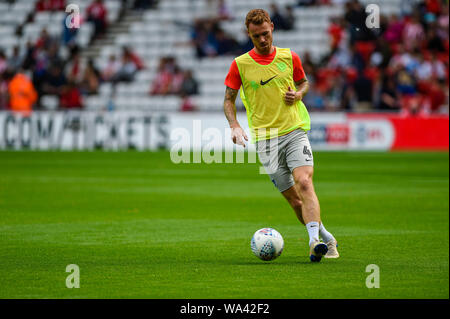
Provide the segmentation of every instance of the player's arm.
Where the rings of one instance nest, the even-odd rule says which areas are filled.
[[[233,89],[227,86],[226,88],[224,102],[224,112],[227,119],[229,123],[231,130],[231,136],[233,143],[241,145],[245,147],[244,139],[248,142],[248,138],[238,122],[236,116],[236,110],[235,101],[237,96],[238,90]]]
[[[227,86],[226,86],[224,102],[224,112],[227,119],[231,128],[240,126],[236,118],[236,110],[235,101],[237,96],[238,90],[233,89]]]
[[[296,82],[295,83],[297,93],[298,97],[298,100],[302,100],[309,90],[309,83],[306,77],[306,75],[304,78]]]

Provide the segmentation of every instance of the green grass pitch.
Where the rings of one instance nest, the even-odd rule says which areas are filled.
[[[266,176],[258,174],[260,164],[173,164],[167,152],[0,152],[0,298],[291,298],[449,298],[449,153],[315,152],[315,187],[320,201],[323,223],[338,239],[341,258],[315,264],[309,263],[308,236],[306,230],[297,220],[294,213]],[[274,227],[284,236],[285,250],[279,258],[271,262],[260,261],[250,252],[251,235],[261,227]],[[80,289],[66,289],[66,267],[71,263],[80,267]],[[365,284],[368,264],[377,264],[380,270],[380,288],[368,289]]]

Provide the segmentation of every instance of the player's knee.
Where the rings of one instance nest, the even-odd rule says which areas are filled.
[[[299,187],[301,193],[303,193],[311,191],[313,187],[312,182],[312,177],[306,174],[301,176],[296,181]]]

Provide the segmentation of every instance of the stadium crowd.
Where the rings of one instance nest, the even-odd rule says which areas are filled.
[[[367,12],[358,0],[297,0],[297,6],[324,6],[339,3],[345,6],[345,15],[332,17],[327,31],[330,41],[329,53],[318,61],[312,58],[308,52],[301,55],[303,67],[311,86],[303,101],[312,111],[393,111],[408,114],[448,113],[449,65],[449,20],[447,0],[430,0],[402,1],[400,15],[385,16],[381,14],[379,27],[370,29],[366,26]],[[111,56],[105,68],[99,71],[92,60],[82,63],[80,48],[76,45],[77,29],[66,28],[64,16],[64,28],[60,38],[52,37],[44,27],[37,41],[27,43],[25,51],[16,46],[9,58],[0,47],[0,109],[32,108],[33,104],[40,105],[39,100],[43,95],[58,95],[61,108],[83,108],[83,96],[97,93],[101,82],[117,83],[133,81],[135,74],[146,67],[139,57],[129,47],[123,47],[121,57]],[[236,56],[250,50],[253,46],[249,38],[241,44],[221,27],[221,22],[233,19],[233,14],[225,0],[209,0],[206,14],[191,23],[191,40],[199,59],[224,55]],[[173,57],[162,57],[155,78],[150,84],[149,95],[178,95],[182,97],[198,94],[199,88],[191,70],[182,70]],[[93,39],[101,37],[107,30],[107,9],[103,0],[92,0],[83,17],[95,26]],[[277,39],[276,30],[295,30],[294,8],[290,5],[280,9],[272,3],[270,13],[275,26],[274,43]],[[64,11],[66,0],[39,0],[36,4],[36,11]],[[138,10],[155,8],[157,0],[134,0],[132,8]],[[25,24],[34,21],[33,12],[24,24],[18,27],[16,33],[21,36]],[[59,52],[62,45],[70,53],[63,57]]]
[[[37,41],[27,41],[26,50],[21,51],[18,45],[14,47],[12,55],[8,58],[5,52],[0,47],[0,110],[5,109],[28,112],[40,107],[40,98],[45,95],[57,96],[59,100],[59,107],[63,109],[83,108],[83,97],[90,95],[97,94],[101,82],[109,82],[114,83],[132,81],[136,72],[145,68],[144,62],[128,47],[123,47],[121,57],[112,56],[109,63],[103,70],[99,70],[91,59],[83,63],[80,50],[76,43],[78,29],[69,27],[65,24],[68,14],[66,14],[61,22],[63,26],[62,34],[58,37],[50,35],[46,28],[43,28]],[[86,10],[84,16],[86,21],[92,23],[94,27],[93,40],[102,36],[107,31],[107,9],[103,0],[93,0]],[[40,0],[36,2],[35,12],[50,11],[64,11],[66,7],[66,0]],[[152,7],[156,1],[150,0],[135,0],[133,8]],[[31,13],[23,25],[18,26],[16,32],[17,36],[22,36],[23,28],[27,23],[33,22],[35,14]],[[62,54],[61,47],[64,47],[68,53],[66,57]],[[122,6],[126,5],[126,1],[122,1]]]
[[[313,63],[307,54],[303,59],[303,65],[313,87],[305,99],[305,103],[317,110],[369,111],[374,109],[384,111],[398,111],[409,114],[437,112],[448,113],[449,28],[448,1],[432,0],[403,2],[401,16],[380,16],[380,28],[367,29],[365,8],[356,0],[345,2],[345,16],[333,18],[328,29],[330,40],[330,53],[317,64]]]
[[[449,49],[448,0],[401,1],[401,15],[380,16],[380,24],[378,28],[369,29],[366,25],[368,15],[359,0],[300,0],[296,3],[299,7],[341,4],[345,6],[345,15],[331,18],[327,31],[330,41],[330,50],[328,55],[315,63],[307,51],[302,58],[303,66],[311,84],[311,89],[305,97],[305,102],[313,111],[393,111],[407,114],[439,112],[448,114],[448,69]],[[227,7],[225,2],[221,0],[206,16],[195,20],[192,27],[191,36],[198,58],[231,55],[235,56],[246,52],[254,47],[249,39],[241,44],[233,36],[225,33],[221,27],[221,22],[233,18],[231,10]],[[292,6],[286,6],[282,11],[273,2],[270,12],[275,28],[274,40],[276,45],[276,30],[293,30],[295,23]]]
[[[231,35],[225,32],[221,26],[222,21],[232,20],[233,16],[232,12],[224,0],[218,0],[215,7],[213,1],[209,2],[212,7],[207,10],[205,14],[194,21],[191,27],[191,36],[192,42],[196,49],[197,58],[221,56],[222,55],[239,55],[252,49],[253,45],[250,39],[246,36],[246,40],[240,43]],[[274,24],[275,30],[283,30],[288,31],[294,28],[295,19],[292,6],[286,6],[282,11],[274,2],[271,6],[271,19]]]

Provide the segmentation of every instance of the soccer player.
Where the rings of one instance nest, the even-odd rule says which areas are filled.
[[[323,258],[339,258],[336,238],[325,229],[320,217],[320,208],[313,184],[313,157],[306,131],[310,129],[310,118],[302,99],[308,90],[309,86],[298,55],[289,49],[276,47],[272,44],[274,26],[267,12],[261,9],[254,9],[247,13],[245,22],[248,34],[255,48],[233,60],[225,81],[226,88],[224,102],[224,112],[231,128],[231,136],[234,143],[245,147],[245,142],[248,138],[236,118],[235,100],[239,89],[241,98],[246,108],[248,121],[260,160],[268,173],[272,181],[294,210],[299,221],[306,226],[309,235],[310,257],[311,262],[318,262]],[[319,241],[319,234],[323,241]]]

